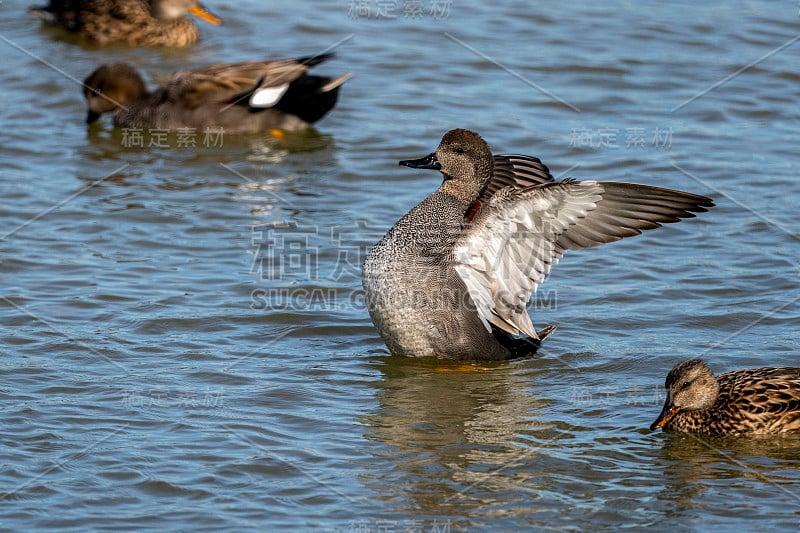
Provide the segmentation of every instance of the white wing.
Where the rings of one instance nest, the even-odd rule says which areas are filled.
[[[257,108],[267,108],[272,107],[277,104],[288,89],[290,84],[286,83],[281,85],[272,87],[261,87],[252,92],[249,102],[249,106]]]
[[[526,308],[529,298],[567,249],[582,249],[640,234],[643,230],[657,228],[663,223],[694,216],[690,211],[703,211],[714,204],[709,198],[673,190],[634,184],[607,182],[566,180],[519,189],[507,187],[497,192],[479,211],[468,230],[459,240],[455,248],[455,269],[464,282],[484,324],[489,329],[494,325],[512,334],[524,334],[537,338]]]

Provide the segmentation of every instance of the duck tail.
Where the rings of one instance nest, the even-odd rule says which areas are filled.
[[[303,57],[295,59],[296,63],[311,67],[318,65],[336,56],[334,52],[327,52],[316,55]]]
[[[351,76],[347,74],[334,79],[327,77],[305,75],[292,82],[285,94],[274,107],[286,113],[294,115],[308,123],[313,123],[325,116],[336,104],[340,87]]]
[[[535,354],[540,347],[542,341],[545,339],[557,329],[558,325],[550,325],[545,327],[537,332],[538,339],[531,336],[515,336],[511,335],[492,324],[492,332],[499,343],[509,350],[511,358],[515,358],[529,356]]]
[[[540,342],[544,340],[555,331],[559,326],[555,324],[551,324],[536,332]]]

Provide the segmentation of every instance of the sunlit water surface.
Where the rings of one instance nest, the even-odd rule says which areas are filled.
[[[601,6],[472,1],[411,2],[207,2],[227,23],[219,28],[203,25],[203,43],[188,50],[85,49],[27,17],[24,3],[11,0],[0,7],[2,171],[0,175],[0,392],[3,426],[0,444],[0,527],[9,530],[354,531],[617,530],[680,531],[727,528],[796,530],[800,521],[798,438],[713,439],[648,432],[661,407],[664,375],[679,359],[701,356],[716,370],[798,363],[798,151],[800,22],[797,3],[612,3]],[[439,183],[440,175],[398,167],[398,159],[427,155],[453,126],[478,130],[496,151],[536,154],[559,176],[641,182],[711,195],[718,205],[713,211],[632,240],[566,256],[543,286],[532,309],[536,325],[561,325],[536,357],[501,364],[459,365],[390,357],[361,301],[359,265],[368,246]],[[101,62],[128,61],[152,75],[223,61],[315,54],[333,46],[339,58],[315,69],[322,74],[356,73],[343,89],[338,107],[311,132],[287,137],[170,138],[142,148],[107,123],[87,129],[79,81]]]

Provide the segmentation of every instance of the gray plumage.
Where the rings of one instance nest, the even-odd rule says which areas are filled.
[[[618,240],[692,215],[691,211],[704,211],[714,203],[706,197],[644,185],[575,180],[554,181],[546,166],[534,157],[518,155],[493,156],[484,140],[474,132],[458,129],[445,134],[436,152],[418,160],[400,162],[405,166],[440,170],[445,178],[440,188],[405,215],[368,254],[364,264],[364,286],[369,313],[392,353],[410,356],[478,360],[506,359],[536,352],[541,341],[555,329],[554,325],[536,332],[526,309],[528,298],[567,249],[580,249]]]
[[[104,113],[113,113],[114,125],[125,128],[176,130],[181,128],[218,129],[228,133],[257,133],[273,129],[292,130],[307,128],[333,108],[337,100],[339,88],[351,76],[347,74],[334,78],[307,75],[308,69],[330,58],[332,53],[307,58],[243,62],[213,65],[206,68],[175,73],[153,92],[149,92],[139,73],[129,64],[107,64],[96,69],[84,82],[84,95],[88,106],[87,124],[95,121]],[[268,92],[272,101],[266,101],[258,95]]]

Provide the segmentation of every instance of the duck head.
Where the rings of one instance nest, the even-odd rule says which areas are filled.
[[[172,20],[181,18],[190,13],[200,19],[214,25],[221,25],[221,19],[217,17],[207,10],[201,3],[196,0],[151,0],[150,3],[152,15],[156,18],[162,20]]]
[[[86,120],[87,125],[94,122],[104,113],[113,111],[119,108],[123,108],[129,103],[147,94],[147,88],[139,73],[128,63],[102,65],[86,78],[83,83],[83,93],[87,102],[88,112]]]
[[[678,414],[685,411],[703,410],[712,407],[716,400],[719,392],[719,384],[708,367],[702,360],[692,359],[677,364],[668,374],[665,383],[667,395],[663,408],[660,414],[650,427],[651,431],[663,427]]]
[[[491,151],[488,145],[477,133],[464,129],[455,129],[447,132],[443,137],[436,151],[420,159],[400,161],[400,165],[415,168],[438,170],[444,175],[444,182],[439,189],[469,203],[474,202],[481,194],[492,177],[493,159]]]

